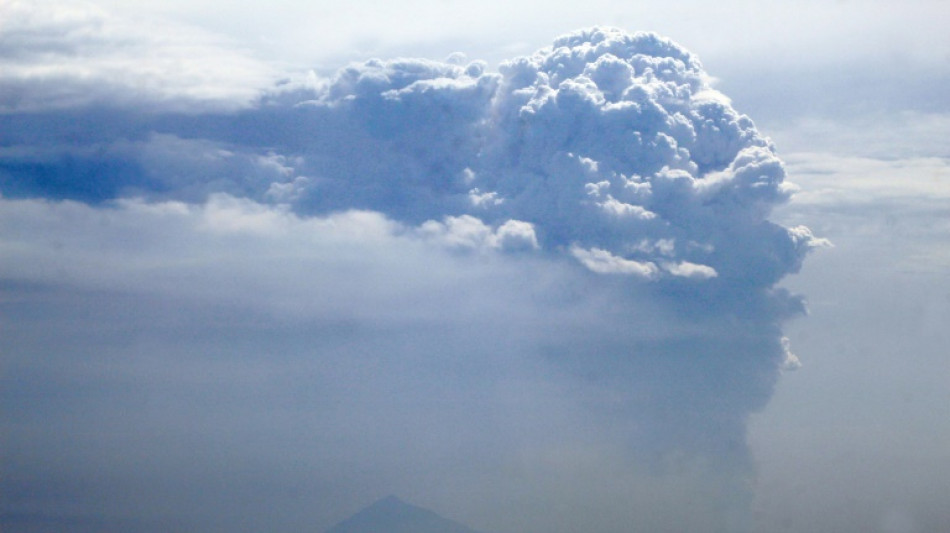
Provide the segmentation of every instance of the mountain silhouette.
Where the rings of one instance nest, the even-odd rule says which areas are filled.
[[[325,533],[479,533],[474,530],[454,521],[445,518],[429,510],[406,503],[394,496],[390,495],[374,503],[363,509],[329,529]]]

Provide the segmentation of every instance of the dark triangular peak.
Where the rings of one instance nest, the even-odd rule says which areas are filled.
[[[392,495],[377,501],[331,528],[325,533],[478,533],[470,528],[441,516],[429,510],[409,504]]]

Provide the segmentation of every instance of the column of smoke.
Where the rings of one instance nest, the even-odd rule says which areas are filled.
[[[486,230],[503,254],[529,250],[574,261],[607,284],[619,284],[636,297],[658,300],[697,328],[670,339],[638,334],[635,322],[622,331],[605,332],[596,368],[608,361],[613,379],[630,380],[624,387],[650,404],[644,415],[667,418],[677,431],[652,435],[658,449],[670,447],[732,449],[741,461],[745,454],[742,434],[746,415],[764,404],[780,370],[797,364],[780,332],[780,321],[801,311],[801,301],[774,287],[783,276],[797,271],[808,249],[821,243],[805,227],[785,228],[767,220],[772,207],[787,200],[792,189],[771,143],[714,88],[696,57],[674,43],[652,34],[629,35],[618,30],[594,29],[560,37],[551,48],[503,64],[499,74],[487,73],[481,61],[463,65],[416,60],[372,61],[342,70],[328,85],[314,90],[286,90],[270,96],[272,120],[295,124],[281,141],[304,156],[294,183],[271,184],[268,195],[279,191],[301,213],[319,213],[347,208],[374,209],[434,235]],[[549,347],[570,364],[572,346]],[[663,360],[660,367],[641,368]]]
[[[530,251],[573,262],[619,292],[614,297],[617,313],[558,336],[555,332],[541,348],[557,364],[611,394],[588,407],[622,411],[629,448],[655,465],[668,464],[669,457],[703,458],[712,478],[722,479],[721,517],[709,523],[712,529],[737,530],[751,463],[745,440],[747,417],[765,405],[781,370],[798,364],[780,330],[781,321],[802,310],[799,300],[774,287],[783,276],[796,271],[809,248],[821,243],[805,227],[785,228],[767,220],[772,207],[787,200],[792,190],[772,144],[713,87],[696,57],[673,42],[651,34],[630,35],[618,30],[594,29],[564,36],[536,54],[503,63],[499,73],[486,72],[485,64],[456,57],[448,64],[417,60],[373,61],[343,69],[326,85],[308,89],[292,86],[269,96],[273,119],[296,124],[286,149],[305,156],[298,171],[311,176],[277,188],[299,212],[320,213],[345,207],[377,210],[431,234],[453,235],[482,228],[502,254]],[[657,334],[642,318],[623,314],[645,298],[660,305],[677,325]]]

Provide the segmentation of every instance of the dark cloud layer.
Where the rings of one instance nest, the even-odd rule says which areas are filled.
[[[72,520],[88,529],[128,521],[143,529],[254,530],[334,523],[357,502],[400,490],[443,507],[481,529],[533,531],[590,527],[601,532],[706,524],[713,532],[742,530],[751,465],[744,436],[748,415],[764,406],[782,369],[795,366],[780,324],[802,310],[800,299],[774,287],[821,241],[803,226],[788,228],[769,221],[770,209],[789,198],[784,167],[769,140],[713,88],[695,55],[656,35],[595,28],[560,37],[550,47],[489,72],[482,62],[401,59],[350,65],[327,81],[307,76],[274,86],[244,107],[168,104],[150,95],[147,107],[95,99],[9,104],[0,118],[0,201],[5,360],[5,526]],[[573,517],[519,516],[548,505],[584,508]]]

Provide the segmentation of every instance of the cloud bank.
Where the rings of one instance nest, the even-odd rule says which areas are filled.
[[[213,105],[189,90],[173,102],[146,92],[147,106],[56,95],[82,93],[90,79],[56,67],[60,91],[6,102],[0,121],[0,237],[8,371],[5,380],[7,464],[5,522],[136,523],[136,527],[234,530],[333,522],[381,493],[413,493],[482,530],[628,530],[632,520],[653,528],[710,524],[713,531],[741,531],[751,464],[744,438],[747,416],[764,406],[781,371],[797,364],[780,324],[803,310],[800,299],[774,287],[821,241],[803,226],[788,228],[769,221],[770,210],[790,197],[784,167],[771,143],[713,87],[696,56],[658,35],[597,27],[565,35],[531,56],[512,59],[492,73],[479,61],[373,60],[343,68],[329,79],[298,75],[264,90],[252,105]],[[527,509],[558,503],[589,510],[569,517],[518,518]],[[44,25],[31,22],[3,32],[36,43]],[[35,74],[27,67],[4,71],[2,86],[21,86]],[[93,77],[133,93],[133,82],[93,69]],[[244,99],[242,91],[209,93],[223,103]],[[686,514],[674,500],[688,496],[699,504]],[[649,499],[647,486],[668,497],[662,506]],[[669,474],[681,480],[658,489],[657,480]],[[5,54],[4,63],[37,62]],[[40,466],[58,457],[55,470]]]

